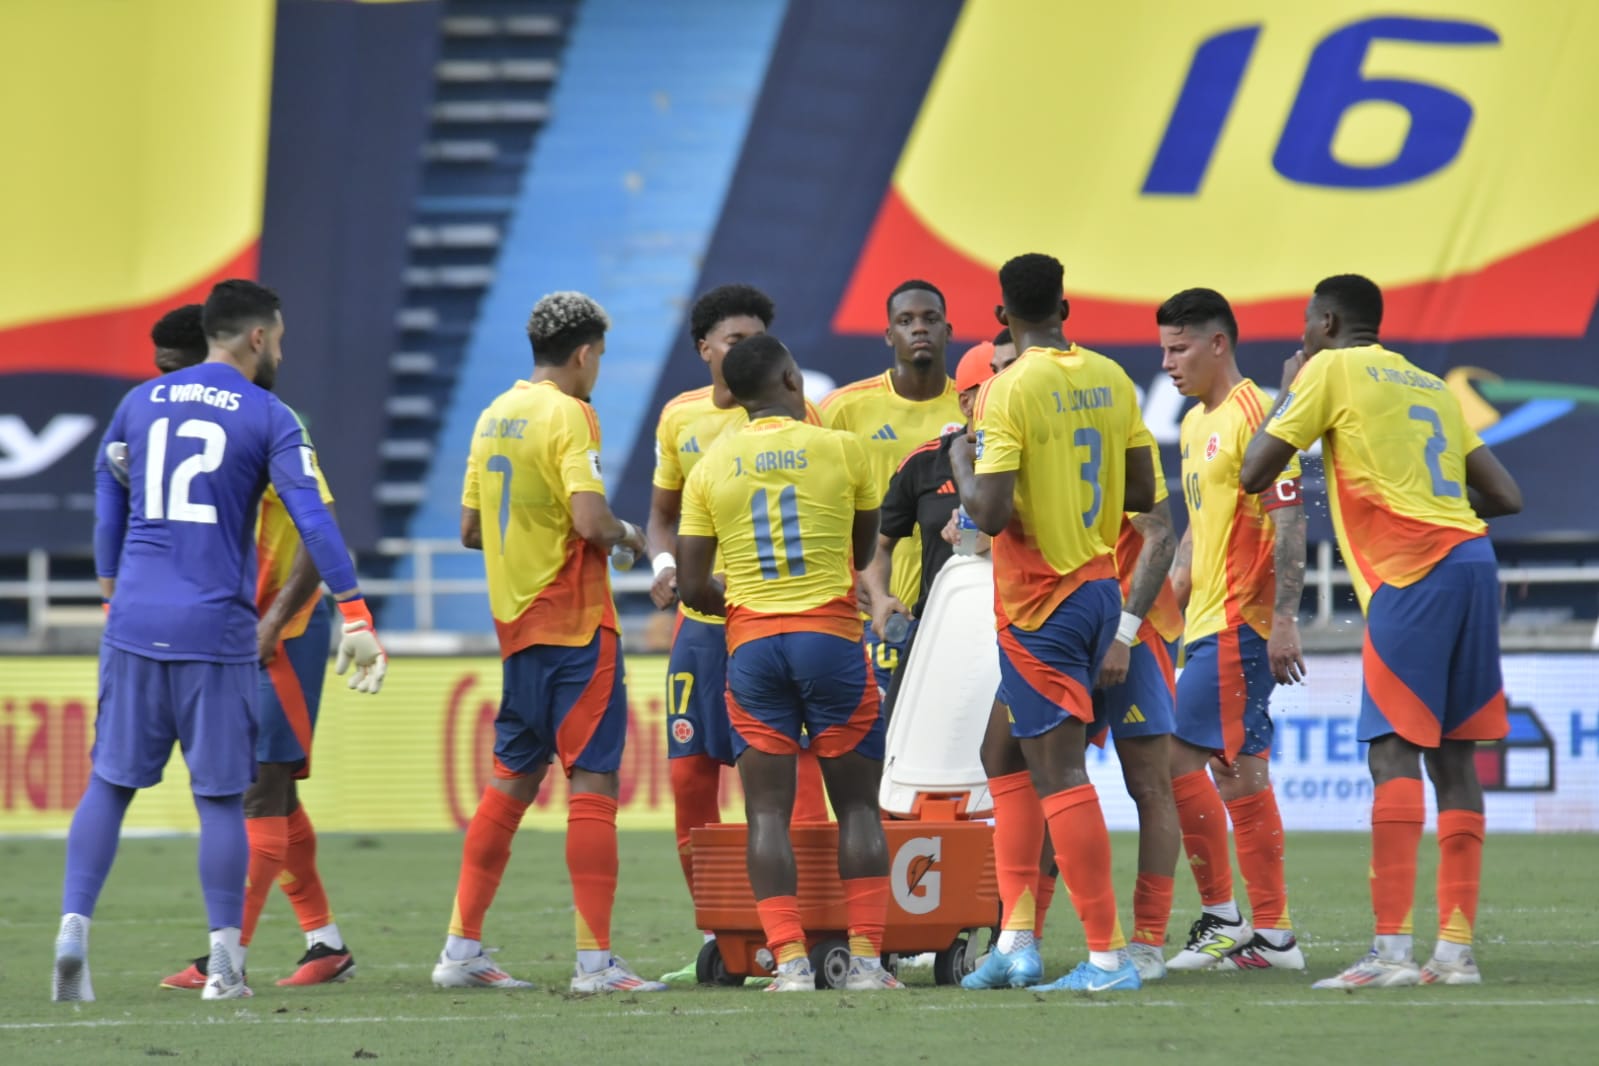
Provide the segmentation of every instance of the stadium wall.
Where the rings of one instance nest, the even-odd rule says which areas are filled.
[[[329,675],[310,777],[300,793],[323,831],[446,831],[463,829],[490,774],[493,721],[500,700],[498,659],[408,659],[395,665],[381,697],[358,697]],[[1488,822],[1494,832],[1599,831],[1599,688],[1599,654],[1508,655],[1503,659],[1513,723],[1508,740],[1479,748],[1478,767],[1485,785]],[[8,659],[0,687],[0,836],[64,832],[87,780],[96,691],[96,660],[64,657]],[[1355,739],[1360,689],[1358,656],[1328,656],[1309,659],[1308,686],[1278,689],[1272,701],[1277,731],[1272,770],[1285,825],[1290,830],[1358,830],[1367,827],[1371,790],[1364,749]],[[625,828],[669,828],[673,823],[666,755],[666,659],[638,656],[628,661],[629,745],[621,770],[620,825]],[[134,832],[191,831],[197,825],[182,760],[175,756],[161,785],[144,793],[128,812],[127,829]],[[1112,829],[1137,829],[1136,810],[1127,798],[1113,751],[1092,749],[1088,765]],[[551,830],[565,825],[565,783],[557,773],[523,824]],[[724,775],[723,817],[743,820],[736,776]]]

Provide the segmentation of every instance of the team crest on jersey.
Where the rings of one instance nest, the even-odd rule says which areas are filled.
[[[1213,460],[1219,452],[1220,448],[1220,440],[1219,433],[1213,433],[1208,439],[1205,450],[1205,458],[1207,462]]]
[[[686,744],[693,740],[695,729],[693,723],[685,717],[678,717],[673,721],[671,729],[673,740],[680,744]]]
[[[985,430],[979,428],[976,433],[976,437],[974,449],[974,459],[979,460],[983,458],[985,447]]]
[[[587,456],[593,477],[597,480],[603,480],[602,475],[600,452],[589,449]]]
[[[965,429],[965,424],[958,422],[949,422],[944,425],[940,431],[939,435],[942,436],[961,431]]]

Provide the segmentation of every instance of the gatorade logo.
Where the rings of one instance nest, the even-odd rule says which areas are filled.
[[[890,879],[893,902],[908,914],[921,915],[931,913],[939,907],[941,902],[941,873],[935,868],[941,857],[942,837],[916,837],[906,841],[896,852],[892,864]]]

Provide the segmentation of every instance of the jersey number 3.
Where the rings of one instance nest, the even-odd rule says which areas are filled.
[[[199,475],[216,471],[221,465],[227,442],[225,430],[219,424],[199,419],[186,419],[176,428],[176,436],[202,441],[202,450],[178,463],[172,472],[170,490],[166,490],[166,458],[170,418],[162,417],[152,423],[148,433],[146,456],[144,517],[148,520],[180,521],[204,524],[217,524],[218,519],[215,505],[191,502],[190,493],[192,484]]]

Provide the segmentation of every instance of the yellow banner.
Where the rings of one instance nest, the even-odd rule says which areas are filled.
[[[499,659],[465,659],[404,659],[393,662],[382,693],[374,698],[354,695],[329,671],[316,738],[312,778],[300,784],[301,798],[324,831],[410,831],[463,829],[491,773],[494,722],[502,685]],[[7,658],[0,680],[0,835],[63,832],[89,777],[98,669],[94,658]],[[673,810],[666,756],[665,657],[639,657],[627,660],[630,731],[621,769],[619,823],[623,828],[664,828],[672,826]],[[194,830],[197,824],[181,754],[175,750],[161,784],[141,794],[129,810],[125,829],[150,832]],[[556,829],[565,825],[567,782],[554,771],[523,825]],[[734,773],[725,771],[722,798],[725,818],[742,821],[742,796]]]

